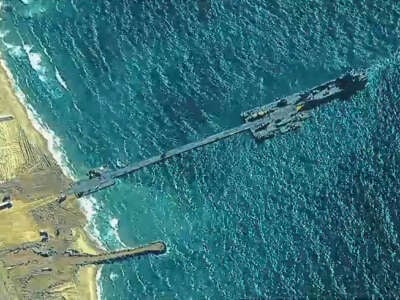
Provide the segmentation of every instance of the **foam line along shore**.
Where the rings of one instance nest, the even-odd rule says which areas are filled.
[[[2,95],[0,99],[0,114],[4,116],[0,129],[0,138],[3,142],[0,148],[0,212],[2,216],[0,223],[0,274],[3,282],[0,296],[22,299],[27,298],[40,298],[49,296],[66,299],[96,299],[101,297],[100,285],[97,285],[100,273],[95,266],[146,255],[157,255],[166,253],[165,242],[157,241],[134,248],[129,248],[107,252],[94,238],[85,231],[87,227],[87,219],[75,197],[62,198],[69,201],[60,201],[60,192],[72,182],[72,172],[66,168],[62,168],[63,164],[61,160],[57,161],[62,155],[52,155],[51,149],[60,149],[51,142],[58,140],[54,138],[47,140],[46,136],[54,137],[37,116],[30,105],[24,106],[25,100],[22,93],[14,93],[17,88],[10,72],[3,61],[4,68],[0,74],[0,87]],[[17,220],[19,226],[14,226]]]
[[[66,161],[60,150],[60,141],[54,134],[40,119],[31,106],[27,103],[23,94],[15,85],[11,73],[7,68],[6,63],[2,59],[0,71],[0,115],[11,115],[14,119],[0,123],[0,136],[2,143],[0,150],[0,197],[12,197],[13,208],[2,212],[0,240],[1,249],[27,243],[34,243],[40,239],[39,231],[46,231],[57,247],[69,246],[83,252],[95,254],[100,250],[100,245],[90,238],[84,229],[88,222],[77,201],[71,201],[63,208],[54,206],[53,201],[57,196],[59,187],[68,185],[72,178],[72,173],[66,166]],[[7,270],[6,264],[11,262],[2,261],[0,267],[5,286],[3,290],[7,295],[25,296],[28,289],[33,292],[58,294],[68,298],[73,298],[77,295],[83,295],[87,299],[97,299],[96,274],[98,269],[94,266],[82,268],[72,268],[66,266],[61,274],[49,274],[49,279],[44,286],[34,280],[22,283],[18,280],[13,279],[13,269]],[[52,270],[57,266],[50,266]],[[52,289],[47,288],[52,285]]]

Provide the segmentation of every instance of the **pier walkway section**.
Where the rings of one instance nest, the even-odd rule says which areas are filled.
[[[207,137],[201,140],[181,146],[139,162],[116,170],[107,171],[96,177],[78,181],[72,184],[70,189],[64,194],[69,195],[75,195],[79,197],[85,196],[116,184],[115,179],[137,171],[141,169],[168,159],[194,149],[199,148],[249,130],[255,126],[259,126],[265,122],[265,120],[258,120],[254,122],[246,123],[241,125],[218,133]]]

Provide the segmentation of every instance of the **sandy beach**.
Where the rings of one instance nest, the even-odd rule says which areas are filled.
[[[15,119],[8,121],[0,122],[0,198],[10,194],[14,207],[0,211],[0,299],[19,299],[43,297],[54,299],[96,299],[96,266],[77,267],[63,266],[55,258],[53,264],[45,268],[53,272],[36,274],[29,268],[13,262],[13,256],[5,256],[1,254],[5,249],[22,247],[28,243],[40,242],[39,230],[45,230],[49,235],[52,249],[75,249],[82,252],[95,254],[99,250],[94,242],[90,240],[84,229],[87,220],[82,212],[76,199],[68,199],[61,205],[56,202],[58,195],[72,181],[64,174],[49,150],[48,142],[44,137],[34,126],[27,110],[19,100],[15,92],[12,81],[4,68],[0,66],[0,115],[11,115]]]

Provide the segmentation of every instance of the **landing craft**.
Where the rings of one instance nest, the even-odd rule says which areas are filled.
[[[357,91],[363,89],[367,81],[367,76],[365,72],[356,72],[352,71],[336,79],[327,82],[302,93],[297,93],[277,100],[271,103],[243,112],[241,116],[245,123],[250,123],[259,120],[266,120],[259,125],[253,127],[251,131],[255,139],[260,141],[300,128],[304,120],[310,117],[310,110],[338,98],[344,100],[348,98]]]

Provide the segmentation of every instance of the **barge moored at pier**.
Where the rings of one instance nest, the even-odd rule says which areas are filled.
[[[367,76],[365,72],[356,72],[352,71],[336,79],[332,80],[303,92],[294,94],[277,100],[268,104],[244,112],[240,115],[246,123],[253,123],[258,120],[264,120],[261,124],[257,124],[250,129],[254,137],[258,140],[264,140],[299,128],[302,124],[304,120],[310,117],[310,111],[318,106],[329,102],[335,99],[347,99],[352,96],[355,92],[364,88],[367,81]]]
[[[121,168],[115,170],[103,169],[100,168],[89,171],[89,178],[73,183],[69,189],[60,196],[60,200],[65,200],[66,195],[74,195],[77,197],[82,197],[114,185],[116,183],[116,179],[167,159],[197,148],[210,144],[240,133],[250,130],[254,138],[259,141],[271,138],[299,128],[305,119],[309,118],[312,109],[336,99],[349,99],[352,95],[366,86],[367,80],[367,75],[364,71],[360,72],[351,71],[335,79],[322,84],[303,92],[294,94],[277,100],[265,105],[246,111],[241,114],[244,124],[215,134],[198,141],[181,146],[137,163]]]

